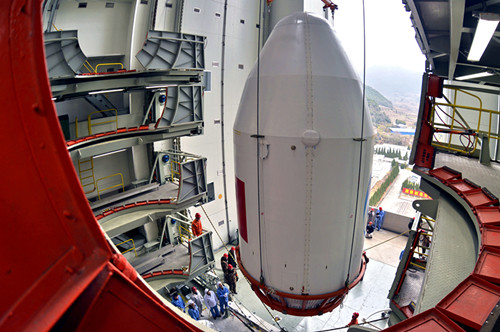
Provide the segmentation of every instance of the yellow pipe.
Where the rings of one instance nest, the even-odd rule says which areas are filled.
[[[121,63],[103,63],[96,65],[96,66],[94,70],[94,73],[97,73],[98,67],[101,66],[119,65],[120,65],[122,70],[123,68],[123,64]]]

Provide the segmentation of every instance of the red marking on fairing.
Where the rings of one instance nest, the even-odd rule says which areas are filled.
[[[245,187],[245,183],[236,177],[236,190],[237,208],[238,218],[239,232],[243,240],[248,243],[247,221],[246,214],[246,206]]]

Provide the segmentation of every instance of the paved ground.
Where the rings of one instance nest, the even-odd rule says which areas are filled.
[[[388,309],[388,301],[387,296],[393,280],[399,260],[399,255],[406,245],[406,237],[402,236],[394,238],[397,234],[384,230],[375,231],[372,239],[365,239],[365,249],[370,260],[363,281],[351,290],[343,304],[331,312],[321,316],[309,317],[305,318],[287,315],[271,310],[272,315],[281,317],[280,325],[288,331],[298,332],[328,329],[345,326],[349,321],[353,312],[360,312],[360,318],[370,320],[380,318],[380,310]],[[239,271],[240,279],[237,285],[238,294],[234,296],[235,304],[247,309],[250,313],[260,317],[269,323],[277,327],[271,316],[262,303],[253,292]],[[216,271],[219,276],[223,276],[220,267],[220,258],[225,250],[220,250],[216,255]],[[384,327],[385,321],[381,321],[379,327]],[[219,325],[220,331],[227,331]]]
[[[405,169],[401,169],[393,184],[389,189],[385,197],[384,197],[379,205],[383,207],[387,211],[401,215],[406,216],[411,218],[415,216],[415,211],[412,206],[412,202],[416,199],[406,195],[401,195],[401,188],[403,181],[412,176],[418,176],[410,170]]]

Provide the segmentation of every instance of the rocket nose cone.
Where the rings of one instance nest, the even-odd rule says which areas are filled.
[[[322,17],[317,15],[313,13],[305,12],[296,12],[282,19],[276,24],[275,29],[281,27],[288,25],[314,24],[323,24],[330,25],[328,21]]]

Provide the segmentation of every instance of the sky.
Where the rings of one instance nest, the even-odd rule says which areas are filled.
[[[410,13],[405,11],[401,0],[365,0],[366,30],[366,63],[367,69],[375,67],[383,67],[400,68],[420,74],[425,70],[425,58],[421,52],[415,39],[415,33],[410,20]],[[360,77],[363,69],[363,33],[362,0],[336,0],[335,2],[339,7],[335,14],[334,28],[356,71]]]

